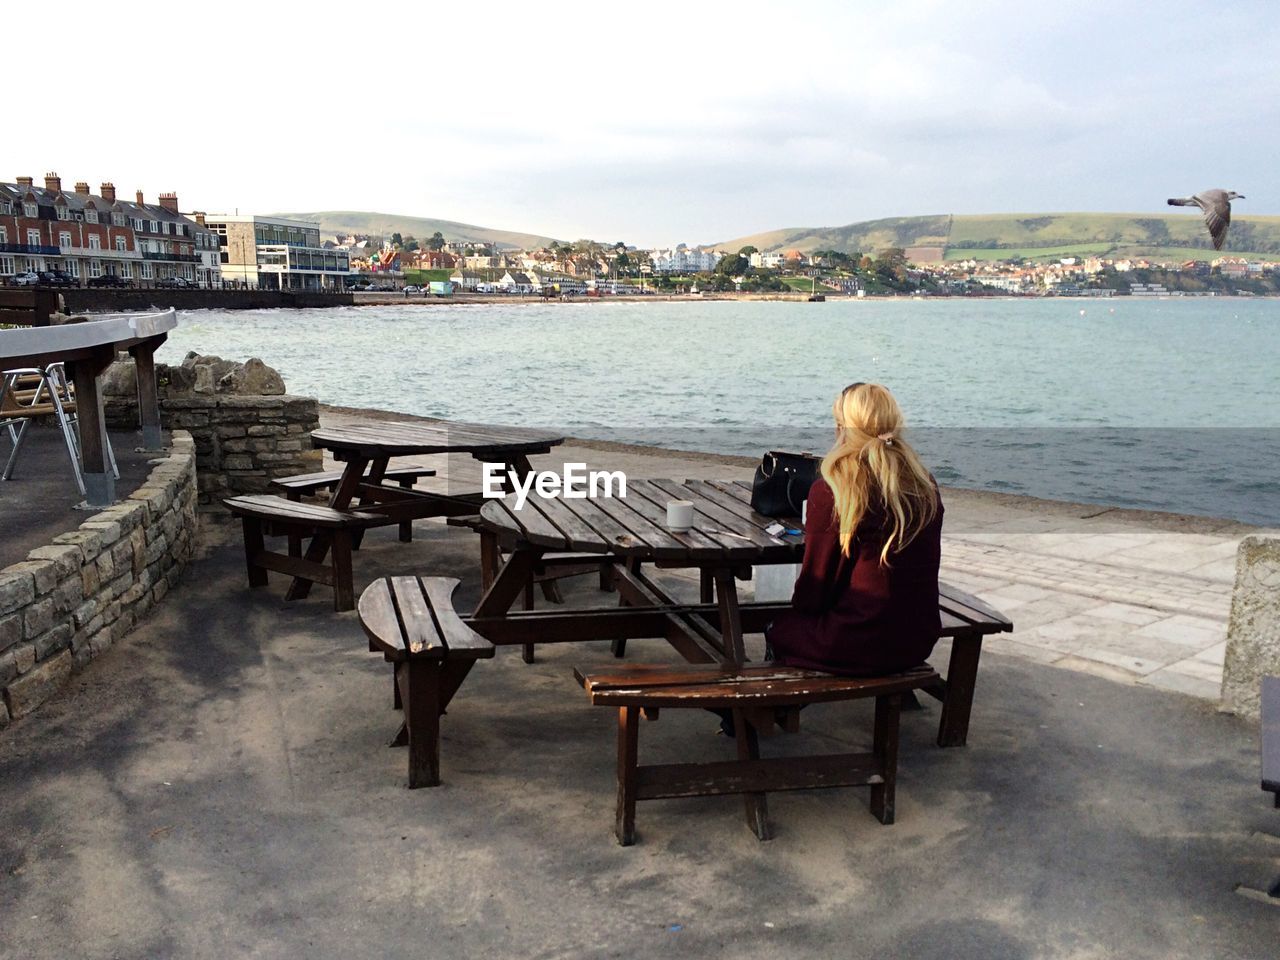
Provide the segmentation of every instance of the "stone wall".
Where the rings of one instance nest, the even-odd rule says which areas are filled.
[[[318,403],[313,397],[275,396],[227,396],[172,398],[162,401],[162,421],[173,428],[187,430],[194,439],[198,468],[199,499],[202,504],[215,503],[226,496],[269,491],[271,478],[320,470],[321,452],[312,448],[309,432],[318,428]]]
[[[1242,541],[1238,550],[1236,575],[1228,632],[1222,692],[1222,704],[1225,709],[1256,720],[1260,715],[1260,679],[1266,675],[1280,676],[1280,537],[1249,536]]]
[[[211,505],[232,494],[269,492],[271,478],[310,472],[321,469],[321,452],[312,448],[310,433],[319,427],[318,402],[313,398],[287,395],[281,375],[254,357],[244,363],[190,353],[180,366],[156,365],[157,384],[163,427],[188,431],[194,439],[197,460],[199,503]],[[114,363],[103,381],[107,424],[128,429],[137,423],[136,374],[132,359]]]
[[[28,713],[49,698],[74,672],[129,631],[160,600],[177,581],[192,552],[196,528],[196,481],[194,443],[188,433],[174,432],[170,454],[157,462],[144,484],[124,500],[86,519],[76,530],[56,536],[51,544],[30,551],[28,559],[0,571],[0,727]]]
[[[173,307],[180,310],[212,309],[315,308],[349,306],[355,301],[352,293],[344,292],[248,290],[164,289],[122,289],[89,288],[60,290],[67,311],[73,313],[93,312],[140,311]]]

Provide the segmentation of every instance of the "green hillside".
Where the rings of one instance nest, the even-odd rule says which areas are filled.
[[[496,229],[444,220],[360,211],[314,211],[281,213],[275,215],[320,222],[322,237],[342,233],[388,236],[396,233],[424,240],[439,231],[447,240],[496,243],[499,248],[528,249],[548,245],[553,238],[531,234]]]
[[[1070,213],[970,215],[945,215],[881,219],[828,228],[792,228],[761,233],[716,244],[717,249],[735,250],[750,244],[764,251],[795,248],[806,252],[823,249],[873,253],[889,247],[945,247],[946,259],[989,259],[1047,257],[1089,253],[1126,256],[1152,255],[1204,259],[1225,255],[1280,256],[1280,216],[1238,217],[1231,223],[1227,251],[1213,252],[1205,226],[1197,214],[1118,214]]]

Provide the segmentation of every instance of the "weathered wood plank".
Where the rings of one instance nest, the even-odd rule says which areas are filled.
[[[837,754],[810,756],[642,766],[637,769],[635,792],[637,800],[722,795],[879,784],[882,779],[882,766],[872,754]]]

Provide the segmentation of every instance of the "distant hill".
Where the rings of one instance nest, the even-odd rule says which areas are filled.
[[[781,229],[716,243],[714,248],[733,252],[748,244],[764,251],[795,248],[805,252],[821,249],[873,253],[891,247],[915,248],[921,259],[997,259],[1098,254],[1208,259],[1229,254],[1280,257],[1280,216],[1239,216],[1232,221],[1226,251],[1213,252],[1203,221],[1197,214],[1181,214],[1016,213],[987,215],[943,215],[891,218],[861,222],[838,227]]]
[[[422,241],[439,232],[449,241],[491,242],[502,248],[534,248],[549,245],[554,238],[544,236],[503,230],[444,220],[361,211],[313,211],[281,213],[277,216],[317,221],[321,222],[321,235],[348,234],[363,234],[387,236],[398,232],[405,236],[411,235]]]

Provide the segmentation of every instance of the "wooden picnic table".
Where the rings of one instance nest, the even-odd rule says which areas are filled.
[[[746,661],[743,634],[760,632],[790,604],[786,602],[739,602],[736,585],[756,565],[800,562],[804,546],[803,534],[770,535],[765,529],[777,521],[755,513],[750,506],[750,484],[742,481],[692,480],[627,480],[626,497],[579,499],[529,497],[518,512],[511,497],[486,501],[480,514],[482,521],[515,546],[466,623],[496,645],[611,639],[618,653],[627,639],[662,637],[687,661],[740,670]],[[939,747],[965,744],[983,636],[1013,629],[1009,620],[984,602],[946,584],[940,586],[941,635],[952,643],[946,678],[924,689],[943,703],[938,738]],[[615,608],[512,610],[544,552],[568,550],[611,556],[613,579],[622,605]],[[674,599],[644,571],[645,563],[660,568],[699,568],[704,587],[698,604]],[[666,527],[666,502],[684,498],[694,503],[694,526],[688,533],[674,533]],[[801,528],[798,519],[783,522],[787,528]]]
[[[380,421],[374,420],[321,428],[311,433],[314,448],[331,450],[334,459],[344,464],[341,478],[333,488],[329,506],[343,512],[357,507],[359,513],[379,515],[398,522],[435,517],[452,517],[478,513],[481,501],[478,491],[438,493],[406,488],[384,481],[390,460],[397,457],[462,453],[482,462],[498,463],[522,479],[533,471],[529,456],[547,453],[565,440],[563,436],[533,429],[458,422],[402,421]],[[314,566],[323,562],[332,544],[332,533],[318,529],[303,558]],[[286,600],[307,597],[313,581],[303,574],[293,578]]]

